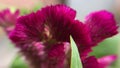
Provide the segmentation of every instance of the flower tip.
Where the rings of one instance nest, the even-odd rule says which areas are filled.
[[[100,42],[105,39],[114,35],[118,33],[117,29],[118,27],[113,14],[105,10],[101,10],[101,11],[94,12],[90,14],[86,17],[86,21],[85,22],[86,24],[90,29],[92,40],[95,44]]]
[[[106,56],[98,59],[99,65],[100,63],[101,68],[107,67],[108,66],[112,63],[117,59],[117,56],[115,55],[109,55],[111,56]]]

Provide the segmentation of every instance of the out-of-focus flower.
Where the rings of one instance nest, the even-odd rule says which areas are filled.
[[[21,16],[17,21],[15,29],[10,33],[10,38],[16,45],[20,49],[22,53],[30,63],[31,67],[36,68],[70,68],[70,49],[70,35],[72,36],[76,43],[80,54],[80,58],[81,58],[83,64],[83,68],[99,68],[99,64],[100,65],[98,61],[95,57],[91,56],[92,57],[88,57],[88,53],[91,51],[91,47],[96,46],[94,45],[100,42],[106,38],[110,37],[116,34],[117,34],[117,27],[115,23],[116,23],[112,14],[106,11],[99,11],[92,14],[88,16],[85,22],[87,23],[85,24],[84,24],[75,19],[76,14],[75,10],[71,9],[71,8],[64,5],[56,5],[54,6],[50,6],[43,8],[35,13],[31,13],[31,14],[25,16]]]
[[[17,17],[19,16],[19,10],[17,10],[13,13],[8,9],[6,9],[0,12],[0,26],[8,33],[12,31],[15,25]]]
[[[116,57],[118,56],[112,55],[108,56],[105,56],[101,58],[98,59],[99,65],[100,63],[100,68],[106,68],[107,67],[118,58]]]
[[[91,68],[89,67],[94,68],[106,68],[117,59],[117,56],[113,55],[109,55],[111,56],[105,56],[101,58],[97,59],[93,56],[91,56],[87,58],[83,61],[83,65],[84,67],[82,68]]]

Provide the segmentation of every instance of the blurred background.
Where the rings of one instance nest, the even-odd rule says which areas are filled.
[[[17,9],[20,9],[21,15],[29,13],[33,11],[35,11],[47,5],[56,4],[61,4],[59,3],[63,4],[62,3],[67,5],[71,7],[77,11],[77,19],[82,20],[80,21],[84,21],[85,16],[91,12],[101,10],[107,10],[111,12],[115,15],[116,20],[118,21],[118,26],[120,23],[120,0],[0,0],[0,11],[4,10],[2,9],[10,8],[12,12],[13,11]],[[20,59],[19,56],[15,56],[18,54],[18,50],[15,48],[14,47],[8,39],[7,34],[2,30],[4,29],[0,28],[0,68],[27,68],[27,66],[21,57]],[[117,60],[110,68],[120,68],[120,52],[119,54],[120,50],[120,36],[119,34],[111,38],[107,39],[101,43],[100,42],[99,46],[93,48],[93,52],[89,55],[94,55],[99,58],[100,57],[107,55],[114,54],[118,55],[118,59]]]

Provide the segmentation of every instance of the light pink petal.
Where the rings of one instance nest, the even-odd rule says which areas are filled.
[[[117,59],[117,56],[113,55],[109,55],[111,56],[106,56],[98,59],[98,60],[100,67],[101,68],[106,68],[107,67]]]

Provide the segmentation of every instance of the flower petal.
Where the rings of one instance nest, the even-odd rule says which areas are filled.
[[[19,10],[17,10],[13,13],[8,9],[6,9],[0,12],[0,26],[7,27],[12,26],[10,25],[15,25],[17,17],[19,16]]]
[[[15,43],[31,43],[31,41],[34,42],[32,41],[37,41],[42,39],[42,32],[44,28],[43,27],[45,26],[42,26],[43,22],[42,18],[42,14],[40,18],[39,19],[35,13],[31,13],[31,14],[24,16],[20,17],[17,21],[16,26],[14,30],[15,31],[12,31],[10,35],[10,39]]]
[[[83,62],[83,68],[100,68],[96,58],[93,56],[86,58]]]
[[[59,43],[54,45],[50,48],[50,50],[48,51],[48,60],[49,60],[48,65],[50,65],[48,66],[49,68],[69,68],[70,62],[69,60],[70,60],[70,57],[69,57],[70,55],[68,53],[70,53],[70,44],[65,42],[65,43]],[[67,56],[68,56],[68,57]],[[69,57],[69,58],[68,57]],[[69,59],[69,60],[68,60]]]
[[[46,45],[42,44],[44,43],[38,42],[34,42],[31,44],[27,44],[17,47],[20,48],[20,53],[21,51],[22,55],[24,55],[30,66],[30,67],[35,68],[69,68],[70,62],[69,63],[70,57],[70,47],[69,43],[65,42],[61,43],[57,43],[53,45],[50,46]]]
[[[56,5],[54,6],[49,6],[45,8],[44,7],[41,11],[43,15],[44,14],[45,23],[49,28],[50,33],[52,34],[52,38],[53,38],[58,41],[62,41],[66,42],[67,41],[68,43],[70,34],[69,31],[70,26],[75,22],[72,22],[74,19],[76,15],[76,11],[72,9],[71,8],[64,5]],[[39,14],[39,11],[38,12]]]
[[[45,47],[42,43],[38,42],[34,42],[31,44],[27,44],[19,46],[17,47],[20,48],[20,51],[27,61],[31,68],[41,68],[43,62],[41,61],[44,61],[46,59],[45,56],[46,58],[45,54],[46,56],[45,50],[44,52]]]
[[[91,34],[91,38],[93,42],[94,46],[95,45],[105,39],[114,35],[118,33],[117,30],[116,22],[113,15],[111,13],[104,10],[96,12],[90,14],[86,17],[86,21],[85,22],[88,27],[89,27]]]
[[[10,39],[11,37],[12,41],[17,43],[20,42],[24,43],[28,42],[27,43],[33,40],[35,41],[36,39],[36,41],[40,40],[38,41],[44,40],[42,41],[47,40],[43,38],[45,37],[45,38],[47,37],[43,36],[45,31],[45,29],[47,26],[46,33],[49,32],[48,35],[50,35],[50,38],[48,37],[50,39],[51,38],[55,40],[56,41],[60,41],[58,42],[62,41],[66,42],[67,41],[68,43],[70,34],[69,32],[70,26],[75,22],[71,22],[74,20],[76,12],[72,9],[64,5],[57,5],[55,6],[49,6],[42,9],[36,12],[37,13],[32,13],[28,15],[20,17],[17,21],[17,24],[15,29],[10,35]]]
[[[91,44],[91,39],[89,35],[90,35],[89,31],[85,24],[82,23],[76,20],[72,27],[71,32],[71,34],[76,43],[78,47],[78,49],[80,53],[80,55],[82,59],[86,57],[87,55],[91,50],[90,46]]]
[[[111,56],[106,56],[98,59],[98,60],[100,67],[101,68],[106,68],[108,66],[118,58],[114,55],[109,55]]]
[[[19,10],[17,10],[13,13],[8,9],[6,9],[0,12],[0,26],[3,27],[3,28],[6,32],[8,34],[13,30],[16,22],[16,20],[20,13],[19,14]]]

